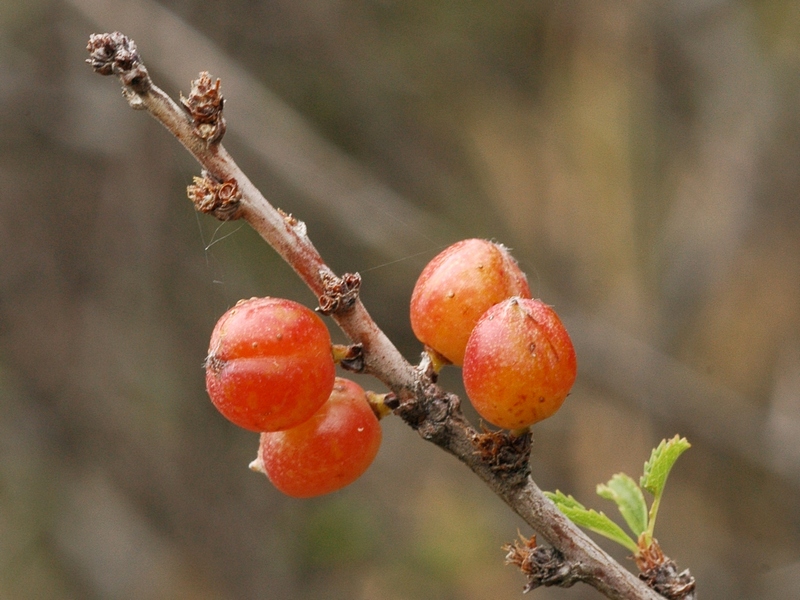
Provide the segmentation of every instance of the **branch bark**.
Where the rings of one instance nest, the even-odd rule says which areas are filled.
[[[272,206],[241,170],[219,142],[225,130],[219,87],[204,72],[194,83],[189,98],[182,98],[183,108],[153,84],[139,56],[134,42],[120,33],[92,35],[89,41],[90,63],[97,73],[119,76],[125,96],[133,108],[146,110],[186,147],[205,170],[189,189],[189,195],[198,209],[224,219],[243,218],[290,264],[319,300],[321,305],[353,343],[363,346],[364,370],[388,386],[400,401],[395,412],[424,438],[458,458],[489,486],[516,513],[563,556],[562,569],[569,570],[560,580],[545,584],[569,586],[581,580],[610,598],[622,600],[655,600],[664,599],[602,550],[549,501],[531,478],[529,466],[530,434],[521,436],[474,430],[462,413],[458,397],[437,387],[433,370],[425,356],[418,366],[411,365],[372,319],[357,294],[360,279],[356,273],[338,276],[328,267],[306,234],[304,223]]]

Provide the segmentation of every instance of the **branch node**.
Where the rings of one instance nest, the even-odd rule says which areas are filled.
[[[488,465],[492,472],[508,481],[512,485],[525,485],[530,475],[530,464],[529,460],[533,434],[529,431],[521,435],[515,435],[502,431],[490,431],[481,423],[481,432],[475,431],[471,433],[472,442],[475,448],[475,452],[484,463]]]
[[[357,273],[345,273],[341,278],[328,271],[321,271],[320,276],[324,290],[322,295],[318,298],[319,306],[316,310],[320,313],[327,316],[337,312],[343,312],[351,308],[355,303],[358,298],[361,281],[361,276]]]
[[[448,449],[452,433],[451,429],[452,417],[460,411],[460,399],[453,394],[444,391],[434,385],[421,385],[412,399],[403,401],[395,411],[409,426],[418,431],[422,438]]]
[[[564,556],[561,552],[552,547],[537,546],[535,535],[526,540],[520,533],[520,540],[504,545],[502,549],[507,552],[505,563],[517,566],[529,580],[522,592],[526,593],[542,586],[570,587],[584,578]]]
[[[242,194],[235,179],[230,179],[224,182],[216,179],[208,171],[203,170],[201,177],[194,177],[194,182],[187,187],[187,195],[199,212],[211,214],[222,221],[232,220],[239,217]]]
[[[213,83],[208,72],[202,71],[197,79],[192,81],[192,86],[188,98],[181,94],[180,99],[181,104],[192,119],[193,133],[205,141],[207,146],[220,142],[226,130],[226,122],[222,114],[224,99],[220,91],[221,82],[219,78]]]
[[[441,369],[441,365],[437,365],[434,357],[433,350],[429,350],[426,346],[425,352],[423,352],[418,365],[416,367],[417,372],[422,382],[435,383],[439,380],[439,370]]]
[[[276,208],[276,210],[283,218],[286,225],[300,237],[307,238],[307,229],[305,223],[295,217],[291,214],[286,212],[280,208]]]
[[[675,562],[664,554],[656,540],[652,539],[650,545],[636,556],[636,562],[641,572],[638,577],[655,591],[670,600],[694,600],[696,596],[696,581],[688,569],[679,573]]]
[[[124,86],[136,94],[142,95],[148,92],[153,85],[146,68],[143,64],[137,50],[135,42],[120,32],[116,31],[112,33],[92,34],[89,39],[87,50],[90,54],[90,58],[85,61],[92,66],[94,71],[102,75],[117,75]],[[129,103],[132,101],[126,92]]]

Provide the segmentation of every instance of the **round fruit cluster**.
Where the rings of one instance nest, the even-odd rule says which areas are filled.
[[[466,393],[478,413],[487,421],[502,428],[520,430],[554,414],[562,404],[575,381],[577,369],[575,351],[566,329],[553,309],[540,301],[532,298],[525,275],[505,247],[486,240],[470,239],[454,244],[435,257],[423,270],[412,293],[410,312],[412,328],[416,336],[439,362],[461,366]]]
[[[258,457],[250,467],[264,473],[279,490],[293,497],[310,497],[334,491],[350,484],[366,471],[378,452],[382,434],[378,419],[369,402],[365,391],[354,382],[336,377],[330,335],[323,321],[311,310],[291,300],[267,297],[242,300],[222,316],[213,331],[205,365],[207,390],[214,405],[226,418],[243,428],[261,433]]]
[[[389,412],[374,393],[366,392],[354,382],[336,376],[336,366],[329,332],[318,314],[291,300],[267,297],[243,300],[224,314],[214,328],[205,365],[207,390],[215,407],[228,419],[243,428],[261,433],[258,455],[251,467],[266,474],[276,487],[292,497],[309,497],[335,491],[356,480],[369,466],[378,452],[382,435],[378,417]],[[485,240],[471,239],[454,244],[433,259],[422,272],[412,293],[410,313],[413,332],[426,346],[436,368],[447,363],[463,366],[464,387],[475,409],[486,421],[503,428],[519,431],[551,415],[562,405],[576,377],[576,357],[570,338],[553,309],[532,297],[524,273],[503,246]]]

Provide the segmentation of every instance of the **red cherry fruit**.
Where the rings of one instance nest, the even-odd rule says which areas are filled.
[[[208,357],[205,364],[207,390],[213,403],[226,418],[243,428],[260,432],[287,429],[306,421],[325,403],[333,387],[335,374],[330,335],[323,321],[310,309],[290,300],[268,297],[242,300],[220,318],[212,333]]]
[[[264,472],[276,488],[289,496],[300,498],[317,496],[335,491],[349,485],[365,472],[376,456],[382,439],[382,432],[378,420],[368,402],[363,389],[353,381],[337,377],[329,400],[308,420],[301,424],[285,431],[262,433],[257,458],[251,465],[252,469]]]
[[[499,427],[513,430],[524,428],[554,414],[562,404],[575,381],[577,368],[575,351],[567,331],[553,309],[538,300],[513,297],[497,304],[486,312],[475,327],[468,341],[463,368],[463,379],[467,395],[477,412],[489,422]]]
[[[463,364],[466,345],[471,332],[481,315],[493,305],[511,296],[531,297],[525,275],[504,246],[485,240],[467,239],[452,245],[431,260],[420,275],[413,291],[410,306],[411,327],[418,339],[456,365]]]

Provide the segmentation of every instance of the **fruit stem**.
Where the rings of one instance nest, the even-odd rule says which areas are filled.
[[[526,427],[514,429],[509,432],[509,436],[513,438],[517,438],[526,435],[530,432],[530,426],[526,426]]]
[[[392,414],[394,409],[398,406],[399,403],[395,394],[390,392],[381,394],[368,390],[365,393],[367,400],[373,412],[379,420]]]
[[[452,362],[432,348],[426,345],[425,347],[425,351],[430,359],[430,365],[434,375],[438,375],[442,368],[453,363]]]

